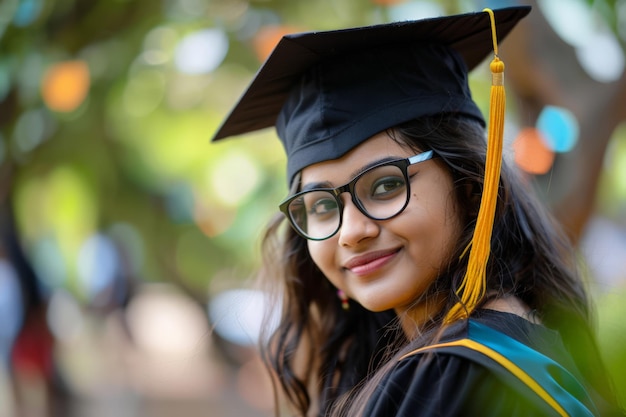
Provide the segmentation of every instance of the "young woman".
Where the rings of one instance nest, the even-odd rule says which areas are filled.
[[[495,27],[502,39],[530,9],[522,7],[403,23],[290,36],[281,41],[216,136],[216,140],[274,124],[287,152],[290,195],[280,206],[282,214],[271,223],[264,240],[264,277],[273,283],[282,304],[282,320],[262,349],[287,401],[297,415],[397,416],[526,415],[619,415],[595,342],[588,297],[576,267],[576,257],[568,242],[513,169],[493,158],[493,140],[485,141],[484,119],[471,97],[466,74],[490,53]],[[282,227],[286,218],[291,227]]]

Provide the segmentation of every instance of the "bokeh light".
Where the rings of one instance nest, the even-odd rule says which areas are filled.
[[[580,64],[591,77],[600,82],[610,82],[618,80],[623,73],[626,65],[624,53],[618,41],[604,20],[598,16],[598,12],[590,6],[590,2],[582,0],[569,0],[565,8],[563,0],[539,0],[538,5],[544,16],[558,35],[566,42],[574,47]]]
[[[49,300],[47,315],[48,326],[56,339],[64,343],[71,343],[77,339],[83,329],[84,324],[83,313],[80,306],[75,298],[70,293],[63,289],[57,289],[52,294]]]
[[[218,29],[206,29],[186,35],[180,42],[176,48],[175,57],[175,64],[179,71],[188,74],[201,74],[210,73],[221,64],[228,51],[229,45],[228,38],[222,30]]]
[[[236,218],[237,210],[230,207],[223,207],[213,203],[208,196],[202,201],[203,194],[197,193],[195,195],[194,220],[196,224],[205,235],[209,237],[215,237],[223,233],[232,226]]]
[[[78,253],[78,265],[77,270],[82,289],[89,302],[104,305],[108,304],[114,294],[111,290],[119,276],[121,268],[119,256],[113,242],[108,238],[101,234],[93,234],[87,238]],[[102,297],[102,294],[108,290],[108,297]]]
[[[406,0],[370,0],[372,1],[372,3],[383,6],[389,6],[399,4],[406,2]]]
[[[576,117],[568,110],[562,107],[550,106],[545,106],[542,110],[537,121],[536,126],[541,132],[546,145],[555,152],[562,153],[570,151],[577,143],[579,135],[579,127]]]
[[[124,108],[127,114],[134,117],[142,117],[148,115],[156,109],[162,101],[165,93],[165,78],[161,71],[149,68],[144,68],[131,74],[125,89],[123,97]]]
[[[590,76],[597,81],[609,83],[619,80],[623,73],[626,65],[626,60],[624,52],[614,34],[607,29],[594,33],[587,41],[584,45],[576,49],[577,56],[581,65]]]
[[[267,25],[262,27],[261,27],[254,37],[253,42],[253,47],[259,62],[263,62],[267,58],[283,36],[288,34],[301,32],[305,30],[294,26],[282,25]]]
[[[13,140],[17,150],[21,153],[26,153],[31,151],[43,142],[48,133],[47,130],[47,124],[46,115],[43,110],[39,108],[35,108],[27,111],[20,115],[17,121],[13,136]]]
[[[532,174],[544,174],[548,172],[552,166],[555,157],[554,152],[547,147],[541,133],[537,128],[526,128],[521,130],[513,142],[514,159],[517,165],[526,172]]]
[[[33,265],[42,284],[47,293],[50,289],[60,288],[66,283],[67,277],[67,269],[63,260],[63,255],[57,240],[52,236],[48,235],[39,238],[33,243],[31,253],[32,253]]]
[[[165,61],[170,59],[175,51],[178,40],[178,35],[175,29],[167,26],[160,26],[149,31],[144,40],[143,45],[145,58],[148,63],[153,65],[163,63]]]
[[[120,255],[123,259],[121,260],[123,272],[130,276],[139,276],[144,265],[145,257],[145,243],[141,234],[136,225],[125,222],[115,222],[108,230],[108,234],[116,246],[120,248]]]
[[[442,5],[431,1],[415,1],[379,0],[373,0],[381,4],[386,4],[390,6],[388,10],[389,17],[391,21],[400,21],[412,19],[419,19],[443,15],[445,11]]]
[[[206,341],[208,333],[208,326],[202,309],[190,299],[184,296],[172,286],[164,284],[155,284],[144,287],[141,293],[135,296],[128,307],[127,314],[128,324],[138,347],[144,354],[153,355],[170,355],[181,356],[188,359],[198,354],[199,350]]]
[[[47,69],[42,80],[41,91],[43,100],[50,109],[60,112],[70,112],[76,109],[86,98],[90,87],[90,78],[89,69],[85,61],[79,60],[72,60],[54,64]]]
[[[271,304],[268,295],[260,291],[251,289],[233,289],[221,292],[214,297],[208,308],[209,317],[214,326],[216,332],[224,339],[239,346],[256,346],[263,332],[271,334],[273,326],[277,325],[280,313],[280,306]],[[270,308],[272,313],[269,323],[270,328],[263,328],[263,318]]]
[[[0,322],[0,367],[7,367],[12,345],[22,324],[24,306],[22,302],[23,296],[19,283],[19,278],[13,265],[4,259],[0,259],[0,316],[2,319]]]
[[[16,26],[20,27],[27,26],[34,22],[39,16],[44,4],[43,0],[21,0],[18,2],[18,6],[13,17],[13,22]]]
[[[193,218],[194,196],[191,186],[187,183],[182,181],[173,183],[166,192],[166,207],[171,219],[177,222],[189,222]]]
[[[240,205],[256,188],[260,182],[262,173],[257,165],[256,161],[246,154],[240,151],[233,151],[224,155],[212,165],[207,168],[207,175],[216,200],[226,206],[235,207]]]

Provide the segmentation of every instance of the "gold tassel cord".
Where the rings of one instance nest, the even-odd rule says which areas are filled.
[[[498,57],[496,29],[493,11],[485,8],[490,17],[495,56],[490,65],[492,76],[492,84],[490,98],[489,120],[487,150],[484,181],[480,207],[470,249],[467,269],[457,293],[460,297],[460,301],[451,308],[444,321],[446,324],[468,317],[484,297],[486,289],[486,268],[490,254],[493,225],[498,194],[502,158],[504,122],[506,102],[505,90],[503,85],[504,69],[504,64]]]

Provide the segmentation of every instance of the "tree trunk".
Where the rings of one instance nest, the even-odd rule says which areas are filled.
[[[606,150],[613,133],[620,122],[626,119],[626,75],[616,82],[604,83],[593,80],[583,69],[577,60],[574,48],[562,40],[553,30],[541,12],[535,1],[529,1],[534,10],[504,42],[502,58],[506,64],[507,81],[517,102],[520,126],[533,126],[544,105],[553,105],[566,108],[573,112],[578,121],[580,130],[578,143],[569,153],[557,154],[553,168],[548,174],[536,177],[536,181],[540,194],[544,195],[548,204],[573,241],[577,243],[594,208],[596,192]]]

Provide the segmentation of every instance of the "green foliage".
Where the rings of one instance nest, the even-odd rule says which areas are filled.
[[[623,322],[626,315],[626,305],[623,301],[626,296],[626,290],[617,288],[611,292],[601,295],[598,301],[599,315],[599,337],[600,343],[607,365],[607,367],[614,381],[616,390],[620,398],[621,404],[626,404],[626,376],[623,371],[626,367],[626,353],[624,349],[626,345],[626,335]]]
[[[143,259],[132,273],[137,279],[179,282],[202,299],[212,277],[222,275],[248,277],[258,264],[257,246],[262,224],[270,217],[286,192],[282,149],[270,130],[218,144],[209,144],[210,137],[260,65],[254,49],[256,33],[265,25],[286,25],[304,30],[320,30],[388,21],[391,8],[368,1],[216,0],[210,1],[88,0],[7,0],[0,3],[0,160],[9,190],[26,246],[34,253],[41,247],[54,247],[62,256],[63,283],[81,295],[77,269],[78,255],[86,239],[95,233],[109,233],[121,224],[134,229]],[[52,111],[42,99],[41,89],[44,77],[52,64],[68,60],[82,60],[88,65],[90,81],[88,96],[78,108],[67,113]],[[175,65],[176,47],[186,35],[208,27],[223,30],[230,42],[225,61],[213,71],[197,74],[182,73]],[[616,0],[588,1],[599,6],[611,23],[618,5]],[[449,1],[434,2],[449,12],[463,10],[469,2]],[[482,104],[488,99],[477,92],[476,99]]]
[[[611,29],[615,34],[621,45],[622,49],[626,50],[626,35],[623,30],[624,8],[624,2],[619,0],[586,0],[587,4],[599,13]],[[622,29],[619,28],[621,23]]]
[[[119,243],[123,249],[144,254],[128,274],[134,279],[178,282],[202,300],[213,276],[238,276],[246,279],[258,265],[258,241],[262,227],[286,193],[283,152],[271,130],[219,144],[209,144],[209,139],[261,63],[255,51],[256,33],[266,25],[283,25],[303,30],[319,30],[386,21],[388,7],[358,0],[268,1],[216,0],[209,2],[168,0],[157,3],[147,0],[86,1],[76,0],[8,0],[0,4],[0,162],[8,176],[10,203],[16,207],[22,237],[39,270],[63,271],[63,276],[42,277],[51,286],[65,286],[81,297],[86,297],[77,263],[85,242],[96,233],[114,237],[110,232],[122,226],[133,230],[134,244]],[[51,65],[70,60],[86,62],[89,72],[88,97],[71,112],[56,111],[47,106],[41,91]],[[230,44],[225,61],[212,71],[194,74],[182,72],[176,65],[176,49],[185,36],[207,28],[223,30]]]

